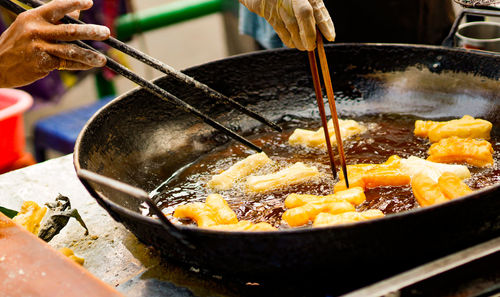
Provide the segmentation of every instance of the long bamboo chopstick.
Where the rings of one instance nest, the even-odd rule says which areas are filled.
[[[117,62],[105,55],[106,59],[106,63],[105,66],[132,81],[136,83],[161,99],[169,102],[173,104],[177,107],[189,113],[193,114],[211,126],[221,131],[230,137],[236,140],[250,148],[258,152],[262,152],[262,149],[245,138],[232,131],[195,108],[158,86],[144,79]],[[0,5],[16,14],[19,14],[27,10],[26,9],[8,0],[0,0]],[[73,43],[84,48],[97,52],[97,50],[81,41],[74,41]]]
[[[216,91],[204,84],[160,61],[124,43],[117,39],[110,37],[109,39],[102,41],[112,47],[152,67],[157,70],[174,78],[179,82],[185,84],[189,87],[197,89],[210,98],[223,102],[228,103],[238,110],[259,121],[280,132],[282,131],[281,127],[265,118],[261,115],[249,109],[232,99]],[[38,0],[18,0],[18,1],[28,5],[35,8],[45,4]],[[68,16],[65,16],[61,21],[62,23],[73,24],[84,24],[86,23]]]
[[[338,116],[336,107],[334,94],[329,69],[328,63],[324,47],[323,38],[319,30],[317,30],[317,49],[321,67],[323,79],[327,95],[329,106],[334,127],[337,144],[337,147],[339,152],[342,169],[347,189],[349,186],[346,161],[344,149],[340,131]]]
[[[326,113],[325,113],[323,97],[321,89],[320,79],[315,55],[314,51],[308,51],[308,55],[311,72],[312,74],[313,82],[316,98],[317,103],[324,132],[330,164],[334,179],[337,178],[337,174],[335,165],[333,152],[331,144],[330,137],[327,125]]]

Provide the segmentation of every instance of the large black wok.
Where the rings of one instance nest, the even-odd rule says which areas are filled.
[[[326,275],[331,286],[347,287],[351,284],[358,286],[471,245],[500,235],[500,184],[445,204],[410,211],[367,222],[341,226],[310,229],[298,229],[259,233],[219,232],[179,226],[179,235],[195,247],[189,247],[163,228],[159,221],[140,214],[139,203],[125,194],[82,180],[87,189],[115,220],[121,222],[143,242],[158,249],[166,258],[216,274],[251,281],[311,279]],[[368,114],[405,114],[433,119],[447,119],[469,114],[494,122],[493,135],[498,136],[500,131],[500,58],[492,54],[429,46],[339,44],[326,46],[341,117]],[[195,160],[201,155],[229,141],[226,137],[184,112],[140,89],[136,89],[112,101],[93,116],[81,133],[76,144],[74,158],[75,167],[93,171],[150,191],[155,189],[181,167]],[[187,69],[186,73],[276,121],[284,121],[296,117],[317,118],[311,78],[306,53],[293,50],[274,50],[233,57]],[[227,106],[208,101],[192,90],[182,88],[168,77],[156,80],[162,87],[208,113],[223,123],[248,134],[258,123],[233,111]]]

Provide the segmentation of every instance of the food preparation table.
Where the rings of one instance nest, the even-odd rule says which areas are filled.
[[[85,258],[84,267],[100,279],[115,287],[127,297],[186,296],[229,296],[240,295],[241,289],[237,284],[230,284],[218,276],[210,277],[201,277],[194,268],[189,270],[170,263],[162,262],[156,253],[138,241],[134,235],[112,219],[105,210],[101,208],[85,189],[76,176],[72,161],[72,154],[63,157],[51,160],[19,170],[0,175],[0,200],[4,206],[14,209],[19,209],[23,200],[30,200],[42,205],[55,199],[59,193],[70,198],[72,206],[78,210],[89,229],[89,235],[84,236],[84,229],[72,218],[66,227],[50,242],[51,246],[57,249],[64,247],[68,247],[74,250],[75,254]]]

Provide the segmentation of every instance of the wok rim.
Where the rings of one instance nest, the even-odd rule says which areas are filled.
[[[219,234],[240,236],[268,236],[274,234],[285,234],[291,236],[305,232],[322,232],[325,230],[336,230],[352,228],[352,226],[364,225],[370,223],[378,223],[390,220],[396,220],[411,214],[418,215],[423,215],[441,208],[461,203],[466,200],[478,198],[500,188],[500,182],[475,191],[464,196],[439,204],[423,207],[419,207],[404,211],[387,215],[383,217],[365,221],[330,226],[310,227],[303,227],[283,229],[279,229],[274,231],[255,231],[251,232],[241,231],[226,231],[201,228],[194,226],[185,226],[172,223],[181,233],[184,231],[194,232],[202,234]],[[492,52],[470,49],[432,45],[409,44],[399,43],[332,43],[324,45],[327,47],[367,47],[398,48],[438,50],[443,50],[455,52],[461,52],[475,55],[500,58],[500,54]],[[131,210],[121,205],[114,202],[106,196],[98,194],[90,184],[84,179],[78,176],[78,178],[93,198],[105,204],[110,208],[134,219],[149,224],[155,224],[158,228],[163,228],[162,223],[157,219],[152,218]],[[125,98],[131,93],[135,92],[142,88],[138,86],[118,96],[99,109],[86,123],[80,132],[75,143],[75,147],[73,155],[73,164],[76,171],[82,169],[79,159],[79,150],[80,144],[89,127],[100,114],[110,106]],[[265,54],[269,52],[292,51],[296,51],[296,49],[284,48],[280,48],[240,54],[192,66],[181,71],[183,71],[198,67],[202,65],[209,65],[223,60],[239,58]],[[152,80],[162,79],[164,76]]]

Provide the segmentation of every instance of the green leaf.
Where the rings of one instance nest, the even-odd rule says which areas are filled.
[[[19,213],[17,211],[6,208],[0,206],[0,212],[4,214],[8,217],[12,219],[14,217]]]

